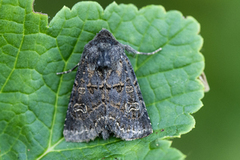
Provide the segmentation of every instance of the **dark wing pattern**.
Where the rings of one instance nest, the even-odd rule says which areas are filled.
[[[78,66],[78,69],[74,83],[67,112],[63,133],[66,141],[79,142],[87,142],[94,139],[101,134],[103,139],[107,139],[110,133],[114,133],[116,137],[126,140],[131,140],[141,138],[147,136],[153,132],[151,124],[135,74],[131,65],[124,51],[124,50],[136,54],[143,54],[147,55],[156,53],[159,49],[150,53],[143,53],[135,50],[129,46],[120,44],[107,29],[102,29],[96,36],[96,37],[85,46],[80,63],[71,70],[59,73],[57,74],[63,74],[71,72]]]
[[[135,74],[127,56],[124,53],[121,57],[122,59],[118,62],[116,70],[112,70],[106,71],[106,77],[100,72],[96,70],[91,70],[83,57],[81,61],[77,72],[72,91],[65,121],[64,129],[63,133],[66,141],[79,142],[87,142],[94,139],[101,134],[104,139],[108,138],[110,133],[114,133],[116,137],[126,140],[131,140],[141,138],[147,136],[153,132],[146,108]]]
[[[147,113],[146,107],[142,97],[138,83],[135,74],[127,56],[123,52],[122,59],[119,63],[116,71],[112,71],[107,80],[107,86],[109,86],[109,91],[107,99],[108,103],[107,104],[107,121],[109,128],[110,132],[113,132],[115,136],[121,138],[125,140],[131,140],[141,138],[147,136],[153,132],[148,114]]]
[[[88,69],[88,64],[86,63],[84,58],[82,58],[81,62],[78,69],[73,87],[72,91],[65,121],[64,129],[63,133],[66,141],[81,142],[87,142],[96,138],[101,132],[106,133],[106,130],[104,130],[105,120],[106,107],[102,102],[101,91],[102,93],[101,86],[101,81],[99,77],[95,71]]]

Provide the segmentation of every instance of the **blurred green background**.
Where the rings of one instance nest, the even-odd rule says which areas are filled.
[[[196,127],[190,132],[182,136],[181,138],[173,140],[173,147],[177,148],[187,156],[187,160],[240,160],[240,61],[240,0],[181,0],[150,0],[144,1],[134,0],[130,1],[122,0],[117,0],[116,3],[134,4],[139,8],[152,4],[161,5],[165,7],[166,11],[173,10],[178,10],[183,13],[184,16],[193,16],[201,25],[201,31],[200,33],[204,39],[204,44],[201,53],[205,56],[206,64],[205,73],[206,73],[211,90],[205,96],[203,100],[204,106],[197,113],[193,114],[196,121]],[[51,19],[64,5],[70,8],[79,0],[60,0],[56,1],[52,0],[35,0],[34,7],[35,11],[40,12],[47,13]],[[110,0],[96,1],[101,4],[104,9],[112,1]]]

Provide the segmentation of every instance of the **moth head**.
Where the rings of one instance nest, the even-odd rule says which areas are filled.
[[[90,66],[91,70],[100,70],[100,71],[109,69],[113,70],[117,69],[117,65],[122,58],[121,59],[121,55],[124,53],[124,49],[119,45],[113,44],[103,41],[100,42],[96,44],[90,45],[86,48],[85,49],[85,60],[88,61],[88,65]]]
[[[124,50],[122,46],[107,29],[102,29],[90,43],[85,46],[85,56],[86,54],[88,58],[86,60],[88,61],[88,65],[90,66],[91,70],[97,70],[101,71],[106,70],[112,69],[110,70],[115,70],[117,69],[117,65],[119,62],[121,58],[121,56],[124,52]]]
[[[105,38],[114,39],[115,40],[114,36],[110,33],[112,32],[110,32],[106,29],[103,28],[96,36],[95,38]]]
[[[110,69],[114,70],[117,69],[117,65],[121,60],[121,56],[124,52],[124,50],[121,46],[117,45],[109,45],[109,47],[103,48],[98,49],[100,50],[97,61],[97,67],[103,69]],[[103,45],[107,46],[106,44]]]

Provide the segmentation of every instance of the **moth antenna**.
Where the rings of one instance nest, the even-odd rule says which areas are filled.
[[[67,71],[56,73],[57,75],[70,73],[71,72],[75,69],[80,65],[80,61],[76,66],[71,69]]]
[[[135,54],[151,55],[156,53],[162,50],[162,48],[160,48],[152,52],[147,53],[141,52],[138,51],[132,48],[131,46],[127,45],[123,45],[124,48],[127,52]]]

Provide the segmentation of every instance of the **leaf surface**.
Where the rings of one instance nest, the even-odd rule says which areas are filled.
[[[184,159],[184,155],[179,151],[170,147],[171,143],[166,138],[179,136],[190,131],[195,125],[194,119],[190,114],[199,110],[202,105],[200,100],[203,96],[203,86],[197,78],[202,73],[204,66],[204,60],[199,51],[203,42],[202,38],[198,35],[200,28],[198,23],[191,17],[184,18],[180,12],[176,11],[166,12],[162,6],[149,5],[139,10],[133,5],[111,3],[105,10],[96,2],[79,2],[71,9],[64,7],[59,11],[49,24],[47,15],[34,12],[32,8],[32,0],[21,0],[17,1],[3,0],[0,4],[0,111],[0,158],[5,159],[115,159]],[[150,52],[162,47],[162,51],[150,56],[138,55],[129,57],[136,73],[152,124],[154,132],[148,137],[128,142],[112,137],[104,142],[100,137],[89,143],[66,143],[62,135],[64,121],[71,91],[76,72],[60,76],[55,73],[70,69],[78,63],[84,47],[102,28],[108,29],[121,43],[129,45],[141,52]]]

